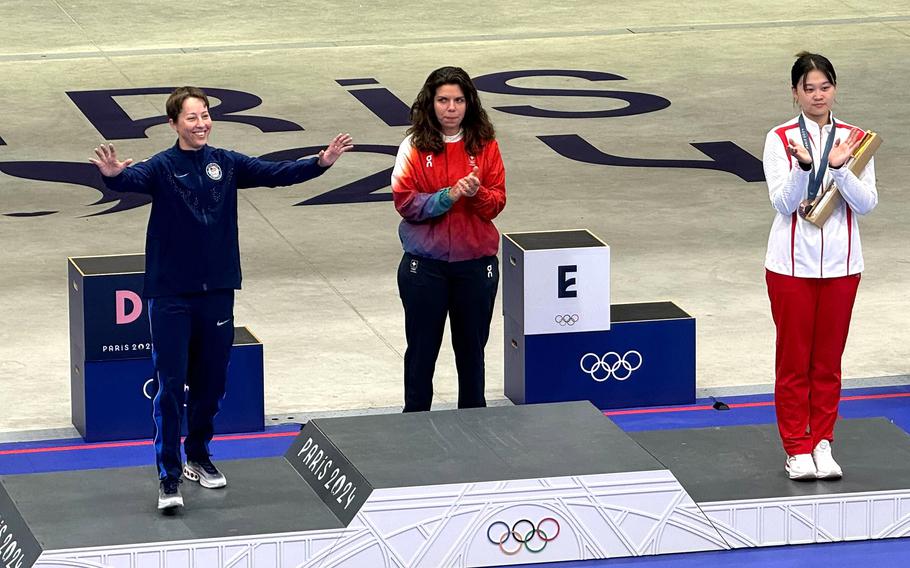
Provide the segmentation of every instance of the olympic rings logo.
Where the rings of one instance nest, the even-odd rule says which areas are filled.
[[[580,317],[576,314],[561,314],[554,317],[555,322],[561,326],[572,326],[579,321]]]
[[[155,377],[152,377],[143,383],[142,390],[143,396],[149,400],[153,400],[153,394],[148,391],[152,385],[156,385],[156,394],[157,392],[157,382]],[[184,385],[184,393],[189,392],[189,388],[188,385]],[[186,404],[183,405],[186,407]]]
[[[499,520],[493,522],[487,529],[487,537],[490,543],[498,546],[503,553],[510,556],[519,553],[523,547],[531,553],[538,553],[544,550],[548,543],[556,539],[560,533],[560,524],[555,518],[547,517],[539,521],[536,525],[528,519],[521,519],[517,521],[510,527],[506,522]],[[550,537],[543,529],[545,523],[548,522],[556,528]],[[504,530],[496,539],[490,532],[497,526],[501,526]],[[515,540],[518,545],[510,549],[505,546],[511,540]],[[540,546],[531,544],[535,541],[540,541]],[[525,533],[524,527],[528,527]]]
[[[154,399],[152,395],[149,391],[149,387],[155,382],[155,378],[153,377],[147,380],[143,385],[142,390],[144,397],[150,400]]]
[[[588,374],[597,382],[603,382],[612,377],[618,381],[626,381],[634,371],[641,367],[644,358],[638,351],[630,350],[621,356],[615,352],[608,352],[600,356],[595,353],[588,353],[582,356],[579,364],[582,371]]]

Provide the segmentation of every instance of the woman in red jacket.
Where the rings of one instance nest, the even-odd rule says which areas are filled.
[[[505,206],[505,173],[494,129],[479,100],[478,93],[466,71],[458,67],[444,67],[431,72],[411,108],[411,126],[399,149],[392,178],[394,204],[402,219],[398,230],[404,251],[398,272],[399,289],[405,313],[407,347],[404,364],[405,412],[430,410],[433,395],[432,378],[448,314],[459,382],[458,408],[484,407],[484,355],[499,279],[498,259],[499,233],[492,221]]]

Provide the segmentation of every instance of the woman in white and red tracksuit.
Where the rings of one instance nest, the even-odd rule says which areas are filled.
[[[831,445],[840,397],[842,357],[863,262],[857,216],[870,212],[878,203],[872,160],[858,178],[844,165],[857,146],[864,132],[835,118],[830,111],[836,93],[836,74],[829,60],[819,54],[799,53],[791,71],[792,92],[801,114],[767,133],[763,161],[772,206],[777,212],[771,229],[765,263],[768,292],[777,333],[775,403],[779,431],[787,455],[786,470],[791,479],[839,478],[843,472],[832,456]],[[806,204],[833,179],[844,200],[820,229],[803,218]]]
[[[404,361],[405,412],[430,410],[433,394],[432,380],[448,314],[459,382],[458,408],[485,407],[484,349],[487,341],[499,279],[498,259],[499,233],[492,221],[505,208],[505,173],[493,127],[480,103],[478,93],[465,70],[455,67],[443,67],[430,74],[411,108],[412,125],[400,147],[392,176],[393,202],[402,219],[398,230],[404,253],[398,271],[399,292],[404,307],[407,348]]]

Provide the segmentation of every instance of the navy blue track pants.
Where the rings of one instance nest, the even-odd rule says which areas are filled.
[[[405,399],[404,412],[430,411],[433,395],[433,375],[444,332],[447,315],[450,319],[451,334],[458,378],[458,408],[486,407],[484,394],[485,380],[484,351],[488,338],[499,279],[498,258],[494,256],[456,262],[439,261],[405,253],[398,268],[399,293],[404,307],[407,348],[404,359],[404,385]]]
[[[159,478],[178,478],[182,471],[180,439],[185,405],[187,420],[187,435],[184,445],[187,460],[197,460],[209,456],[208,446],[214,434],[213,422],[224,396],[227,370],[234,335],[233,316],[234,290],[228,289],[194,294],[151,298],[148,303],[152,341],[152,356],[159,389],[153,401],[153,415],[156,427],[154,442]]]

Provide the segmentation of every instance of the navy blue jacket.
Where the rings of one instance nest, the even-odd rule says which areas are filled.
[[[317,157],[296,161],[273,162],[250,157],[236,152],[206,146],[196,151],[182,150],[176,145],[144,161],[133,165],[114,178],[103,177],[105,185],[111,190],[144,193],[153,197],[146,238],[146,267],[143,296],[147,298],[200,292],[219,289],[240,289],[241,275],[237,215],[237,189],[262,186],[272,187],[293,185],[319,176],[328,169],[319,166]]]

